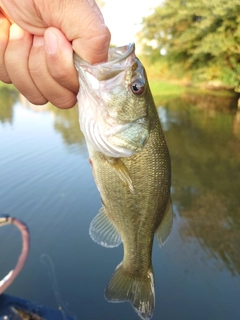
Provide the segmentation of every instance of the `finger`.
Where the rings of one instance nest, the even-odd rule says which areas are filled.
[[[106,61],[108,57],[108,50],[111,36],[109,30],[104,23],[103,17],[95,1],[91,0],[86,1],[64,1],[60,2],[61,6],[59,6],[59,2],[52,2],[51,10],[52,12],[52,19],[53,25],[62,30],[66,37],[72,44],[74,50],[81,58],[90,63],[93,64]],[[69,16],[71,16],[71,24],[69,24]]]
[[[23,30],[14,23],[10,28],[10,33],[8,45],[5,54],[5,58],[6,68],[10,78],[12,82],[19,91],[31,102],[37,104],[43,104],[47,102],[46,100],[34,83],[29,72],[28,67],[28,63],[29,55],[32,44],[32,35],[31,35]]]
[[[54,79],[49,72],[46,61],[45,49],[44,42],[44,38],[39,36],[34,36],[33,43],[29,59],[29,69],[33,80],[36,85],[41,92],[45,97],[50,102],[57,107],[62,108],[70,108],[76,104],[76,94],[64,87],[56,81]]]
[[[46,30],[44,35],[46,55],[46,61],[49,73],[58,83],[64,87],[77,94],[79,90],[79,84],[78,79],[77,72],[74,66],[73,59],[73,52],[72,47],[68,40],[65,37],[60,30],[55,28],[51,27]]]
[[[10,23],[3,14],[0,13],[0,80],[6,83],[11,83],[11,81],[8,75],[7,70],[5,64],[4,57],[8,42],[9,33],[10,27]]]
[[[15,0],[0,0],[0,10],[11,23],[17,23],[19,27],[20,27],[31,34],[43,35],[44,31],[47,26],[43,19],[43,15],[48,15],[48,11],[43,4],[44,0],[40,1],[31,1],[21,0],[23,1]],[[41,10],[42,12],[44,14],[41,14]],[[48,3],[48,0],[45,2]]]
[[[14,23],[13,22],[7,13],[4,11],[2,6],[4,5],[1,3],[0,2],[1,7],[0,5],[0,12],[10,23]]]
[[[108,51],[110,42],[110,38],[111,38],[109,29],[103,24],[97,29],[93,29],[86,32],[84,38],[77,38],[72,41],[73,50],[80,55],[82,59],[92,64],[96,64],[102,62],[108,61]]]

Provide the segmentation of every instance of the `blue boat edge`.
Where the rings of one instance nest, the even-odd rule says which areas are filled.
[[[2,294],[0,297],[0,320],[21,319],[27,319],[22,316],[24,314],[30,318],[28,319],[37,320],[64,320],[62,319],[70,320],[74,320],[74,318],[67,316],[64,312],[64,316],[60,310],[50,308],[36,302],[34,302],[6,294]]]

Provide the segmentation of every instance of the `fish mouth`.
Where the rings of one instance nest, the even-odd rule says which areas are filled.
[[[108,62],[106,63],[113,63],[113,64],[121,61],[127,59],[134,51],[135,53],[135,45],[134,43],[130,43],[127,45],[123,46],[114,48],[110,48],[109,50],[108,57]]]
[[[102,65],[106,65],[110,63],[113,64],[121,61],[122,60],[126,59],[129,55],[135,51],[135,44],[132,42],[127,45],[119,47],[109,48],[108,55],[108,61],[104,63],[102,63]],[[98,65],[100,64],[92,65],[85,61],[79,56],[75,53],[74,54],[74,60],[76,64],[80,64],[81,66],[85,66],[84,65],[93,67]]]
[[[130,43],[124,46],[113,48],[109,48],[108,55],[108,61],[100,64],[92,65],[82,59],[74,52],[74,63],[77,70],[81,73],[81,69],[89,73],[95,77],[99,81],[111,79],[121,72],[125,70],[131,66],[135,61],[135,43]]]

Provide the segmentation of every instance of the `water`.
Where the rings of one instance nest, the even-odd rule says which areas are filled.
[[[53,308],[61,307],[54,288],[58,290],[66,308],[80,320],[107,320],[138,319],[129,303],[113,304],[106,302],[103,296],[104,288],[115,268],[122,259],[123,251],[121,246],[115,249],[106,249],[93,242],[89,237],[88,230],[91,221],[101,206],[100,198],[93,179],[83,136],[79,130],[76,109],[66,110],[59,110],[51,106],[39,107],[28,105],[16,95],[2,90],[0,102],[0,212],[9,214],[25,221],[29,226],[31,233],[31,249],[29,258],[22,272],[6,293],[35,301]],[[171,236],[163,248],[159,249],[155,241],[153,251],[153,265],[155,273],[156,304],[153,320],[240,320],[240,251],[240,126],[239,113],[231,109],[225,109],[222,105],[231,103],[228,99],[207,97],[199,98],[186,96],[164,101],[156,97],[159,112],[172,158],[172,194],[174,213],[174,224]],[[12,226],[7,226],[0,229],[0,279],[14,266],[21,248],[20,233]],[[52,260],[55,277],[43,261],[46,253]]]

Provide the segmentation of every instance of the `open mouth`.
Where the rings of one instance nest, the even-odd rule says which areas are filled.
[[[75,66],[78,71],[80,75],[83,70],[94,76],[98,81],[107,80],[112,78],[129,67],[134,63],[135,56],[134,54],[135,46],[134,42],[129,44],[121,47],[111,48],[109,50],[108,57],[108,61],[100,64],[92,65],[87,62],[83,60],[74,52],[74,60]],[[130,57],[133,53],[132,60]]]
[[[125,59],[132,53],[135,51],[135,44],[133,43],[129,43],[129,44],[124,46],[112,48],[109,48],[108,59],[108,61],[97,65],[96,66],[100,65],[102,66],[106,66],[110,63],[112,64],[117,63]],[[88,63],[82,59],[75,53],[74,54],[74,60],[76,65],[78,65],[78,63],[81,67],[88,66],[95,67],[95,66]]]
[[[107,64],[108,63],[112,63],[119,62],[127,58],[131,53],[135,51],[135,45],[134,43],[130,43],[130,44],[120,47],[112,48],[109,49],[108,60]]]

